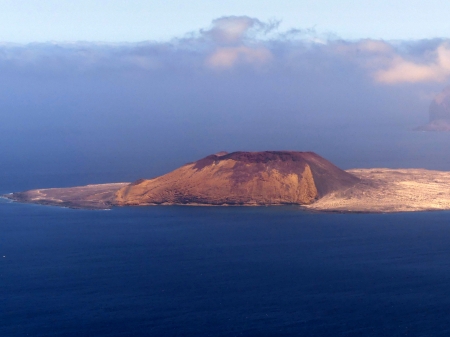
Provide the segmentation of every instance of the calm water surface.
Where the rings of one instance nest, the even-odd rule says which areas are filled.
[[[84,211],[1,202],[0,209],[0,336],[340,336],[450,336],[450,212],[400,214],[311,214],[292,207],[242,208],[191,207],[156,207],[115,209],[111,211]]]

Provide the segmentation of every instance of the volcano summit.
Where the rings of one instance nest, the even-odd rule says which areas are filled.
[[[185,204],[222,205],[245,205],[310,204],[331,192],[352,186],[360,179],[338,168],[323,158],[311,152],[267,151],[265,152],[246,152],[222,153],[211,155],[196,162],[185,165],[174,171],[162,176],[148,180],[141,180],[120,189],[116,194],[116,205],[122,205]]]

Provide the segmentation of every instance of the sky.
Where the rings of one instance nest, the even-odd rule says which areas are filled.
[[[194,0],[187,1],[175,0],[156,1],[141,0],[0,0],[0,41],[22,43],[58,41],[91,41],[116,42],[164,41],[208,26],[212,19],[224,16],[245,16],[255,17],[263,21],[281,21],[280,28],[284,30],[295,29],[313,29],[322,34],[333,34],[344,39],[372,38],[377,39],[417,39],[447,37],[450,27],[447,16],[450,11],[450,3],[439,0],[367,0],[363,1],[351,0],[277,0],[230,0],[226,1]]]
[[[431,100],[450,83],[450,42],[443,18],[446,4],[440,4],[439,10],[433,7],[433,1],[388,4],[366,2],[364,8],[357,2],[280,2],[246,1],[239,3],[231,1],[224,5],[198,1],[183,2],[167,1],[156,6],[150,1],[0,1],[0,77],[0,192],[8,192],[9,183],[22,189],[150,178],[219,151],[295,150],[316,152],[344,169],[358,167],[420,167],[450,170],[450,136],[446,133],[425,133],[412,130],[428,122],[428,110]]]

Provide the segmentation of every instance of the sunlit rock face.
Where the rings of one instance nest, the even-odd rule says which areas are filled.
[[[430,121],[427,125],[420,127],[416,130],[425,131],[450,131],[450,86],[447,87],[440,93],[434,98],[430,105],[429,112],[429,117]]]
[[[187,164],[174,171],[162,176],[147,180],[140,180],[121,189],[116,194],[115,205],[189,204],[218,205],[245,205],[310,204],[322,197],[334,191],[349,188],[360,180],[356,177],[338,168],[323,158],[312,152],[273,151],[263,152],[236,152],[228,154],[224,152],[209,156],[193,163]]]

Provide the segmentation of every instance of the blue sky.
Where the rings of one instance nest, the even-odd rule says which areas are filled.
[[[222,16],[245,15],[258,18],[263,21],[281,20],[280,29],[284,31],[294,28],[299,29],[313,28],[320,34],[333,34],[344,39],[372,38],[377,39],[422,39],[448,36],[450,28],[448,17],[450,10],[450,2],[439,0],[398,0],[394,1],[382,0],[318,0],[312,1],[274,0],[233,0],[223,1],[201,0],[166,0],[162,1],[139,0],[0,0],[0,41],[21,43],[59,41],[83,41],[132,42],[152,40],[165,41],[208,26],[212,20]]]

